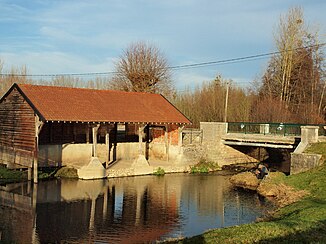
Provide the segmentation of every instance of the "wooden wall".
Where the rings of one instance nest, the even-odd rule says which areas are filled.
[[[3,100],[0,105],[0,164],[5,164],[10,168],[31,167],[33,160],[33,153],[35,146],[35,120],[34,111],[24,99],[17,89],[15,87]]]

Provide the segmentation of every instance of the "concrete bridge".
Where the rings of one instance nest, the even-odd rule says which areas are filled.
[[[284,162],[279,164],[279,170],[288,173],[298,172],[319,164],[320,156],[302,154],[308,145],[314,143],[321,141],[326,141],[325,132],[325,125],[310,125],[275,123],[266,124],[256,123],[231,123],[209,122],[201,122],[200,125],[201,136],[200,140],[205,156],[206,160],[216,162],[221,166],[229,164],[236,164],[240,162],[252,162],[264,160],[261,156],[261,150],[263,147],[266,154],[262,156],[272,157],[279,151],[281,159],[275,159],[278,161],[283,158]]]
[[[272,148],[276,148],[295,149],[299,144],[302,140],[301,136],[308,137],[303,140],[317,141],[319,136],[322,140],[325,136],[325,125],[310,125],[296,124],[274,123],[249,123],[241,122],[239,123],[224,123],[226,133],[221,135],[222,142],[226,145],[251,146],[263,147]]]
[[[221,140],[223,144],[234,146],[250,146],[270,148],[274,148],[295,149],[301,141],[317,142],[319,140],[325,140],[325,125],[308,125],[296,124],[274,123],[252,123],[244,122],[222,123],[215,123],[203,122],[201,125],[204,141],[212,136]],[[216,128],[209,128],[212,126]]]

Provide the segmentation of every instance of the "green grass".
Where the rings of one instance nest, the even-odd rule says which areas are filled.
[[[212,171],[216,171],[222,169],[216,163],[207,161],[203,159],[201,159],[199,163],[195,165],[190,167],[190,173],[194,174],[197,173],[208,173]]]
[[[322,154],[325,158],[326,152],[326,142],[321,142],[323,143],[319,143],[313,144],[306,149],[305,152],[306,153],[311,153]]]
[[[325,163],[323,165],[310,171],[286,177],[280,177],[279,181],[296,189],[308,191],[310,194],[303,199],[297,202],[282,208],[273,213],[269,220],[262,222],[255,223],[209,231],[201,235],[174,242],[177,243],[326,243],[326,167]],[[326,155],[326,143],[318,143],[309,148],[306,152],[323,154],[324,160]]]

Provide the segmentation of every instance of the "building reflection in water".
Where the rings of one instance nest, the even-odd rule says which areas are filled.
[[[0,240],[21,243],[30,243],[67,242],[78,243],[82,242],[127,243],[147,242],[155,240],[161,240],[169,237],[190,236],[198,234],[208,229],[228,226],[251,222],[258,216],[260,216],[264,208],[257,199],[255,195],[232,190],[228,182],[228,177],[219,175],[186,175],[167,175],[163,177],[149,176],[86,181],[78,180],[56,180],[40,182],[37,186],[26,183],[9,184],[5,186],[0,186]]]

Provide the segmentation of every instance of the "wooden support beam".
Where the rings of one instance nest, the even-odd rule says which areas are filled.
[[[89,130],[90,132],[89,128],[90,129],[88,124],[86,124],[86,143],[89,144],[90,143]]]
[[[32,179],[32,168],[30,167],[28,167],[27,171],[28,177],[28,181],[31,181]]]
[[[181,147],[182,147],[182,132],[184,128],[184,126],[179,126],[178,129],[178,146]]]
[[[183,145],[182,139],[183,139],[182,137],[182,133],[184,126],[179,126],[178,129],[178,140],[179,154],[182,152],[182,143]]]
[[[146,156],[145,153],[145,151],[143,149],[143,141],[144,131],[147,125],[148,124],[140,124],[138,128],[139,144],[139,155],[143,155]]]
[[[92,155],[93,157],[97,157],[97,153],[96,149],[97,145],[97,136],[98,130],[100,126],[100,124],[95,125],[97,126],[92,127],[92,135],[93,139],[92,150]]]
[[[39,134],[44,124],[39,118],[36,114],[35,116],[35,144],[34,149],[33,166],[33,182],[36,184],[38,181],[38,148]]]
[[[53,141],[53,122],[49,122],[48,124],[49,128],[49,142],[52,143]]]
[[[73,129],[72,127],[73,131],[73,141],[76,142],[77,136],[77,128],[75,123],[73,123],[72,125]]]
[[[168,162],[169,158],[169,148],[168,133],[168,125],[165,125],[164,136],[165,143],[166,149],[166,159]]]
[[[143,125],[140,125],[138,129],[139,143],[139,155],[143,155],[142,145],[143,129],[144,129]]]
[[[105,145],[106,144],[108,152],[107,159],[107,165],[109,164],[110,160],[110,136],[109,125],[107,125],[106,128]]]

